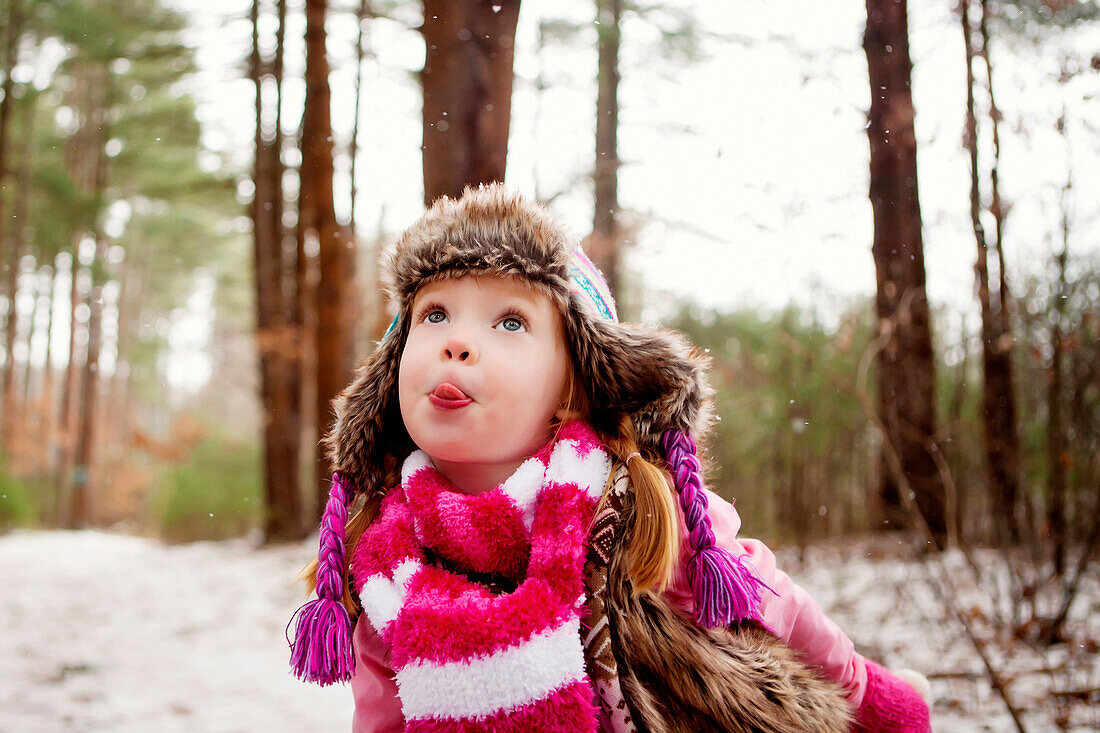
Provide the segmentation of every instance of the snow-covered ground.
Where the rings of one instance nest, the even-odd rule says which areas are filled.
[[[246,540],[169,546],[147,539],[101,532],[19,531],[0,538],[0,731],[348,731],[353,702],[346,687],[320,688],[298,682],[288,673],[285,624],[302,599],[302,588],[291,581],[314,549],[312,542],[272,549],[256,549]],[[882,544],[852,542],[813,547],[802,564],[780,553],[787,566],[866,653],[893,667],[911,667],[932,676],[936,731],[1014,731],[1004,708],[982,676],[982,665],[956,623],[949,621],[917,564],[880,551]],[[1052,703],[1051,689],[1090,690],[1100,686],[1096,644],[1100,634],[1100,583],[1094,575],[1087,583],[1073,613],[1074,642],[1040,653],[1005,639],[990,649],[996,663],[1005,669],[1013,699],[1024,710],[1028,731],[1059,730],[1055,720],[1068,712],[1072,730],[1100,730],[1100,705],[1079,702],[1067,707]],[[975,588],[961,603],[980,631],[988,631],[990,593]],[[969,576],[957,566],[959,583]]]

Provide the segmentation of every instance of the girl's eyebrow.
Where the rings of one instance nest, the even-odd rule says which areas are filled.
[[[502,294],[499,300],[503,303],[503,307],[507,307],[518,300],[531,311],[538,311],[540,292],[531,288],[516,288],[510,292]],[[442,291],[446,291],[442,286],[421,291],[415,296],[413,310],[416,311],[422,308],[425,303],[436,302],[441,306],[445,296]]]
[[[503,299],[510,300],[522,300],[530,306],[534,307],[538,306],[540,293],[532,289],[526,288],[520,288],[505,295]]]

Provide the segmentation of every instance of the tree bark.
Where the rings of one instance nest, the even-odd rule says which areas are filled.
[[[423,93],[423,145],[424,201],[429,204],[442,195],[458,198],[466,186],[505,180],[513,74],[514,39],[520,4],[519,0],[425,0],[422,32],[427,48],[425,65],[421,74]]]
[[[57,523],[63,525],[67,520],[68,503],[66,499],[66,488],[68,480],[68,473],[73,447],[73,422],[76,388],[79,363],[76,352],[77,310],[80,297],[78,274],[80,270],[78,255],[82,232],[75,230],[70,235],[71,254],[69,300],[68,343],[66,362],[61,390],[61,400],[57,416],[60,439],[56,466],[55,483],[59,493],[57,505],[58,509]]]
[[[365,43],[368,39],[365,29],[367,21],[371,14],[370,0],[361,0],[357,13],[356,66],[352,131],[349,145],[349,169],[350,200],[348,226],[353,236],[357,233],[356,218],[356,204],[358,193],[358,188],[356,178],[358,152],[359,124],[362,90],[363,64],[366,57]]]
[[[10,254],[7,263],[7,309],[4,338],[5,360],[3,374],[3,391],[0,397],[0,447],[9,448],[15,427],[17,407],[16,403],[15,354],[18,336],[18,319],[17,302],[22,251],[22,243],[12,237],[7,246]],[[0,239],[7,241],[9,237],[6,233],[7,227],[0,226]]]
[[[293,291],[287,296],[285,275],[288,268],[285,264],[280,148],[281,142],[278,92],[275,99],[274,130],[265,124],[264,70],[259,51],[259,0],[254,0],[251,11],[253,42],[250,59],[250,74],[255,86],[255,148],[254,193],[250,214],[253,224],[253,234],[257,319],[256,334],[260,368],[260,387],[264,418],[263,441],[264,445],[263,472],[265,510],[264,529],[266,541],[298,539],[305,534],[299,482],[299,451],[300,439],[298,365],[300,361],[299,335],[287,316],[293,312]],[[280,0],[276,60],[271,70],[277,87],[281,87],[282,29],[285,4]]]
[[[12,425],[14,390],[14,348],[16,333],[16,311],[15,306],[18,283],[20,244],[17,240],[7,241],[6,227],[0,226],[0,266],[7,270],[7,287],[8,309],[5,332],[5,359],[3,376],[3,390],[0,394],[0,447],[8,446]],[[12,73],[17,61],[19,39],[22,34],[23,17],[22,0],[10,0],[8,19],[5,29],[3,98],[0,102],[0,222],[7,221],[3,209],[7,198],[8,146],[11,124],[11,115],[14,104],[14,81]]]
[[[325,50],[327,0],[306,0],[306,91],[302,130],[302,159],[299,222],[305,237],[316,242],[320,277],[316,291],[316,419],[319,438],[331,430],[334,419],[331,403],[350,380],[353,363],[350,315],[352,311],[354,266],[352,237],[338,226],[334,210],[333,191],[334,168],[330,102],[329,67]],[[327,499],[330,481],[328,458],[319,454],[315,462],[317,497],[316,512],[319,517]]]
[[[102,290],[100,286],[94,286],[89,295],[88,302],[90,313],[88,328],[89,336],[87,353],[81,374],[80,389],[80,409],[72,476],[71,509],[69,515],[69,528],[81,528],[88,526],[92,518],[92,504],[94,493],[93,470],[93,453],[96,424],[95,420],[99,382],[99,360],[101,340]]]
[[[7,310],[4,339],[5,359],[3,374],[3,390],[0,402],[0,447],[7,449],[10,445],[17,420],[16,389],[15,353],[18,335],[18,318],[17,303],[22,245],[21,241],[5,234],[7,227],[0,227],[0,239],[7,241],[10,254],[7,263]]]
[[[44,463],[44,472],[49,473],[52,468],[52,451],[55,426],[53,409],[54,403],[54,385],[55,381],[52,360],[53,349],[52,344],[55,322],[53,316],[53,304],[59,279],[55,257],[48,288],[45,296],[47,301],[46,308],[46,343],[41,390],[41,419],[43,424],[44,446],[46,453],[46,459]]]
[[[77,314],[82,297],[87,296],[90,290],[82,292],[81,264],[79,258],[81,241],[94,225],[94,212],[80,218],[70,231],[71,269],[69,312],[69,339],[66,365],[59,416],[60,442],[56,467],[55,484],[58,494],[58,525],[71,526],[73,522],[72,505],[72,482],[78,420],[81,361],[77,352],[76,334],[78,329]],[[103,149],[94,121],[101,85],[95,75],[95,70],[89,62],[76,57],[72,62],[72,76],[75,82],[70,104],[79,112],[80,125],[67,142],[64,153],[65,165],[78,195],[89,200],[94,198],[98,161]],[[89,266],[86,274],[93,272]]]
[[[1020,524],[1017,518],[1018,500],[1018,441],[1015,423],[1015,406],[1011,362],[1012,348],[1011,337],[1006,331],[1006,304],[1002,297],[1005,280],[1003,255],[998,257],[1000,286],[995,293],[991,293],[988,266],[988,244],[980,216],[982,211],[978,146],[978,128],[974,91],[975,85],[974,60],[977,55],[973,41],[973,29],[970,19],[970,0],[961,0],[960,11],[967,71],[966,144],[969,153],[971,177],[970,206],[973,233],[977,247],[976,271],[976,287],[982,319],[983,389],[982,412],[987,475],[994,506],[1000,510],[999,523],[1002,541],[1017,542],[1020,538]],[[1002,215],[998,197],[994,211],[999,242]]]
[[[1065,315],[1065,299],[1067,295],[1066,269],[1070,228],[1068,207],[1071,179],[1067,178],[1061,197],[1061,209],[1062,249],[1056,256],[1058,278],[1053,295],[1053,311],[1055,316],[1051,328],[1051,360],[1049,369],[1047,403],[1047,448],[1049,505],[1047,516],[1053,548],[1053,562],[1055,574],[1060,577],[1065,573],[1066,549],[1065,493],[1066,485],[1066,464],[1063,407],[1063,357],[1062,328]]]
[[[276,42],[271,70],[274,81],[275,111],[272,144],[268,149],[267,171],[270,178],[271,204],[269,208],[270,226],[282,255],[278,280],[282,299],[283,329],[290,334],[290,345],[278,356],[284,363],[280,390],[285,392],[285,416],[282,429],[286,464],[282,471],[293,478],[292,485],[286,488],[286,496],[295,496],[285,511],[296,516],[301,532],[309,529],[303,505],[302,461],[308,462],[314,455],[307,450],[303,458],[304,393],[303,387],[306,376],[305,363],[307,336],[305,321],[307,286],[304,275],[307,261],[301,238],[289,234],[283,218],[287,207],[283,182],[286,169],[282,157],[285,147],[282,116],[287,0],[276,0]]]
[[[929,310],[925,289],[925,272],[917,178],[914,115],[910,85],[911,65],[908,43],[907,3],[890,0],[866,0],[867,22],[863,45],[868,62],[871,96],[868,130],[870,150],[870,196],[874,221],[873,255],[876,269],[876,309],[880,332],[890,333],[885,347],[878,353],[878,403],[886,434],[882,438],[893,443],[914,492],[915,503],[938,544],[945,541],[946,525],[943,484],[928,449],[935,431],[935,376]],[[882,528],[912,526],[897,485],[881,458],[879,493],[883,514]]]
[[[90,152],[94,160],[91,170],[91,198],[93,202],[91,235],[95,243],[95,253],[88,269],[91,274],[91,288],[86,302],[89,308],[87,351],[80,376],[80,397],[73,458],[71,508],[69,515],[69,528],[83,528],[92,521],[92,505],[95,489],[94,478],[95,438],[98,392],[100,387],[99,362],[101,341],[102,287],[98,273],[104,263],[107,244],[103,229],[102,215],[105,210],[108,170],[107,142],[110,138],[109,115],[113,100],[111,72],[104,62],[93,67],[91,74],[95,103],[89,109],[89,120],[95,132],[89,135],[94,142]]]
[[[34,99],[23,97],[21,110],[22,122],[20,133],[22,142],[15,182],[15,198],[12,215],[12,227],[11,238],[17,252],[21,253],[29,249],[26,236],[29,216],[30,196],[32,189],[32,166],[35,106]],[[19,415],[9,415],[21,429],[25,427],[30,409],[31,388],[33,380],[32,348],[36,327],[37,312],[41,300],[39,282],[42,278],[36,264],[33,271],[31,292],[33,296],[26,337],[27,357],[20,380],[22,393],[19,405]]]
[[[990,210],[994,219],[994,246],[998,269],[998,285],[993,303],[998,322],[998,336],[994,346],[994,384],[997,390],[998,413],[997,440],[1004,455],[1004,500],[1006,506],[1013,506],[1010,502],[1020,494],[1020,442],[1017,421],[1017,404],[1013,360],[1014,344],[1012,317],[1012,304],[1007,277],[1004,249],[1004,226],[1007,212],[1000,194],[999,178],[1001,114],[997,105],[994,91],[988,25],[988,0],[981,0],[982,13],[980,18],[981,56],[985,63],[988,89],[989,112],[992,134],[992,162],[990,172]],[[1014,516],[1009,519],[1009,529],[1019,531]]]
[[[619,57],[623,0],[597,0],[598,72],[596,119],[596,155],[594,173],[595,204],[592,236],[588,247],[594,264],[604,273],[615,300],[619,299],[619,259],[620,241],[618,187],[618,173],[620,165],[617,150],[618,118],[619,114],[618,91],[620,82]]]
[[[65,368],[62,374],[60,405],[55,417],[57,426],[56,439],[51,446],[53,465],[53,482],[56,493],[54,522],[59,526],[69,526],[71,511],[70,481],[72,460],[75,446],[73,437],[75,433],[75,411],[73,407],[77,399],[77,376],[79,372],[79,362],[76,352],[77,310],[80,297],[78,274],[80,270],[78,253],[82,232],[76,228],[70,235],[71,260],[69,274],[68,343]]]

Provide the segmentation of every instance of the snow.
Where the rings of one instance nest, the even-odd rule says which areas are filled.
[[[303,588],[292,580],[314,551],[313,541],[259,550],[248,540],[176,545],[100,531],[19,531],[0,537],[0,629],[0,731],[294,731],[349,730],[352,710],[351,692],[344,686],[322,688],[297,681],[289,674],[285,625],[303,599]],[[851,636],[860,650],[891,668],[911,667],[931,676],[936,731],[1014,731],[1003,706],[984,679],[979,660],[956,623],[949,620],[926,581],[921,567],[902,553],[881,551],[882,542],[848,541],[811,546],[803,560],[781,551],[780,562]],[[1057,706],[1049,693],[1052,687],[1086,689],[1098,687],[1100,668],[1094,644],[1100,637],[1100,585],[1094,573],[1087,581],[1072,615],[1073,643],[1040,652],[1013,640],[996,639],[989,652],[1012,680],[1009,688],[1030,730],[1054,730],[1057,715],[1068,715],[1069,731],[1100,729],[1100,710],[1094,705]],[[992,594],[971,582],[959,600],[980,633],[991,639]],[[960,587],[968,576],[960,555],[945,558]],[[995,567],[993,555],[978,553],[979,566]]]
[[[301,683],[289,674],[285,626],[293,610],[304,600],[304,589],[291,583],[314,550],[305,544],[256,550],[245,540],[168,546],[153,540],[94,531],[16,532],[0,539],[0,586],[6,590],[0,609],[0,731],[308,731],[349,729],[353,703],[348,689],[337,686],[326,688]]]

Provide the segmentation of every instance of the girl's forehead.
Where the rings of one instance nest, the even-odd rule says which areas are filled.
[[[513,297],[528,301],[533,304],[550,302],[548,296],[528,280],[520,277],[483,274],[465,274],[458,277],[444,277],[428,283],[418,290],[414,302],[428,295],[440,296],[474,288],[495,297]]]

